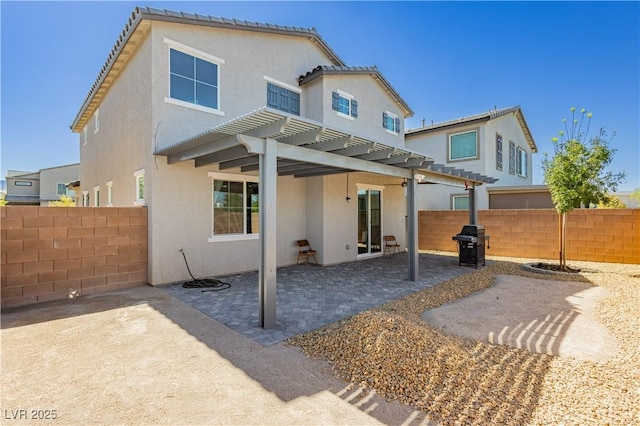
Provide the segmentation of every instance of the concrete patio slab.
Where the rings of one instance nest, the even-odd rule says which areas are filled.
[[[2,424],[41,424],[49,422],[61,425],[118,424],[215,424],[236,425],[259,424],[269,425],[386,424],[427,424],[423,414],[398,403],[390,403],[376,394],[332,378],[325,363],[309,359],[296,348],[277,345],[265,347],[239,334],[156,288],[140,287],[126,290],[6,310],[2,313],[1,392]]]

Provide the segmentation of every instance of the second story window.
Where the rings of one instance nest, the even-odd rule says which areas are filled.
[[[451,161],[460,160],[477,159],[478,157],[477,130],[449,135],[449,156],[448,160]]]
[[[342,116],[348,118],[357,118],[358,114],[358,104],[352,95],[346,93],[339,90],[332,92],[332,109]]]
[[[269,82],[267,82],[267,106],[282,111],[295,115],[300,115],[300,94],[294,91]]]
[[[503,149],[502,136],[498,134],[496,134],[496,169],[498,170],[502,170],[503,164]]]
[[[523,177],[527,177],[528,163],[527,152],[520,148],[517,148],[516,161],[516,169],[517,175]]]
[[[175,49],[170,49],[170,97],[178,100],[213,109],[218,109],[219,90],[218,65],[214,63],[191,55]]]
[[[94,114],[94,134],[98,132],[100,127],[99,114],[99,109],[96,109],[95,113]]]
[[[514,143],[510,141],[509,144],[509,173],[511,174],[515,174],[516,172],[516,148]]]
[[[383,127],[387,130],[395,134],[400,133],[400,120],[395,114],[388,112],[383,112]]]
[[[67,191],[66,184],[62,183],[57,183],[57,194],[58,196],[67,195]]]

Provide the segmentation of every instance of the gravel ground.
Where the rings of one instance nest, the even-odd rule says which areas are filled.
[[[288,344],[301,347],[310,357],[327,360],[338,378],[375,391],[389,400],[397,400],[421,410],[425,418],[444,424],[550,424],[618,424],[623,425],[640,424],[640,280],[640,266],[586,262],[569,262],[569,266],[583,268],[584,273],[573,275],[547,275],[526,271],[521,264],[539,260],[491,257],[487,266],[398,300],[288,340]],[[596,317],[617,339],[622,350],[619,355],[604,363],[557,357],[462,338],[436,330],[420,319],[422,312],[468,295],[491,286],[496,275],[517,275],[548,280],[569,280],[587,282],[607,288],[613,294],[596,308]]]

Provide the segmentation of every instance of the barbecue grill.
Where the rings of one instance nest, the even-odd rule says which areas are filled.
[[[474,225],[464,225],[460,232],[451,239],[458,242],[459,266],[463,263],[468,264],[475,264],[476,270],[478,263],[485,265],[485,229],[483,225]]]

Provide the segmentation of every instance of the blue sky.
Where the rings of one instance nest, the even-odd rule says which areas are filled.
[[[551,139],[562,127],[562,118],[570,118],[569,107],[585,108],[593,112],[591,136],[601,127],[616,133],[611,145],[618,150],[610,170],[627,172],[627,180],[618,190],[630,190],[640,186],[640,2],[125,2],[1,2],[1,156],[2,178],[8,169],[35,170],[79,161],[78,136],[68,129],[133,8],[137,5],[300,27],[314,27],[348,65],[376,65],[416,113],[406,124],[408,128],[419,127],[422,119],[437,122],[520,104],[540,152],[534,156],[533,183],[542,183],[540,164],[544,152],[552,153]]]

